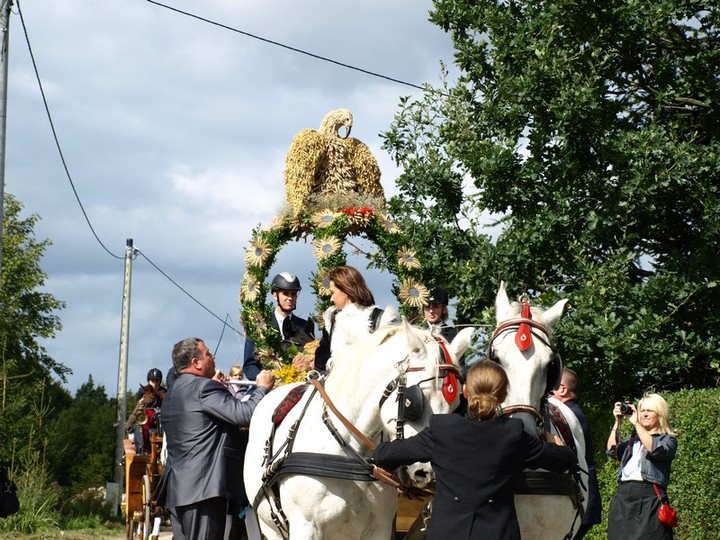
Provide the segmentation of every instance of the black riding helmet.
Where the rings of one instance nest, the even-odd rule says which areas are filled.
[[[289,272],[281,272],[274,277],[271,283],[271,292],[274,293],[280,290],[299,291],[301,290],[301,286],[297,276]]]
[[[147,381],[156,380],[162,381],[163,376],[162,371],[157,368],[153,368],[148,371],[147,376]]]

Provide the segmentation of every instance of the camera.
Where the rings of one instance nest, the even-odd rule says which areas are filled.
[[[633,412],[633,410],[630,403],[625,402],[620,405],[620,411],[623,415],[628,416],[632,416]]]

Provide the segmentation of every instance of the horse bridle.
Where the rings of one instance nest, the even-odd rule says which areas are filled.
[[[529,313],[528,303],[523,302],[523,316],[504,321],[498,325],[488,343],[486,358],[495,362],[500,363],[493,349],[493,343],[500,336],[509,331],[523,332],[524,342],[515,341],[522,350],[526,350],[531,345],[532,337],[536,338],[553,352],[553,357],[551,364],[551,369],[548,373],[544,395],[541,402],[541,411],[529,404],[515,404],[503,408],[503,415],[510,415],[516,413],[527,413],[535,418],[538,430],[542,431],[544,422],[544,410],[546,402],[546,397],[550,390],[557,388],[562,373],[562,361],[557,349],[550,343],[550,333],[546,326],[532,319]],[[535,331],[539,329],[542,335]]]
[[[452,363],[452,358],[445,344],[440,338],[436,338],[444,361],[437,365],[438,375],[426,378],[407,388],[407,373],[425,371],[425,367],[415,366],[409,366],[387,385],[379,402],[379,409],[395,390],[397,394],[398,412],[396,419],[396,439],[404,439],[404,426],[407,421],[414,421],[421,417],[424,406],[424,395],[420,387],[422,383],[439,378],[444,379],[442,392],[447,402],[452,404],[458,393],[458,381],[461,377],[460,369]],[[403,362],[409,361],[407,357]]]

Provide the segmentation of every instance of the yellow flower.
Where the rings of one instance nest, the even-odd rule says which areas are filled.
[[[332,236],[325,238],[314,239],[312,243],[316,248],[313,253],[318,260],[322,260],[331,256],[342,246],[341,242],[336,236]]]
[[[246,273],[243,279],[241,287],[241,303],[250,303],[254,301],[257,297],[260,289],[260,285],[258,281],[255,277],[251,275]]]
[[[246,250],[245,259],[248,266],[255,267],[259,267],[263,265],[270,253],[269,247],[266,241],[261,237],[256,237],[251,242],[250,247]]]
[[[316,282],[318,293],[321,296],[326,297],[331,295],[331,292],[329,288],[329,277],[330,269],[323,269],[317,277]]]
[[[414,249],[404,246],[398,253],[398,263],[408,269],[420,268],[421,264],[417,257],[416,251]]]
[[[402,302],[412,307],[420,308],[427,303],[429,292],[425,286],[412,279],[405,279],[401,285],[399,293],[399,297]]]
[[[325,228],[331,225],[340,214],[332,211],[328,209],[324,209],[313,214],[312,219],[313,223],[319,228]]]
[[[400,233],[400,229],[389,217],[384,214],[378,213],[377,218],[378,222],[382,224],[386,231],[391,234],[396,234]]]

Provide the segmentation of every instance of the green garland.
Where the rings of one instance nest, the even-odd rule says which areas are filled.
[[[369,260],[368,266],[386,270],[396,277],[392,286],[393,293],[399,301],[401,314],[410,319],[418,318],[420,309],[427,303],[429,293],[427,288],[419,279],[421,265],[407,238],[391,219],[368,206],[327,208],[294,216],[288,213],[280,213],[268,228],[255,227],[245,257],[247,267],[240,290],[241,318],[246,337],[254,341],[261,362],[265,368],[276,369],[282,365],[289,365],[297,351],[281,352],[279,332],[270,322],[275,307],[266,301],[270,287],[265,281],[280,249],[290,241],[313,238],[314,254],[318,261],[317,269],[311,274],[311,286],[316,298],[315,321],[320,328],[324,325],[322,314],[330,304],[328,274],[334,267],[346,264],[344,246],[353,235],[373,242],[379,251],[372,253],[362,252]]]

